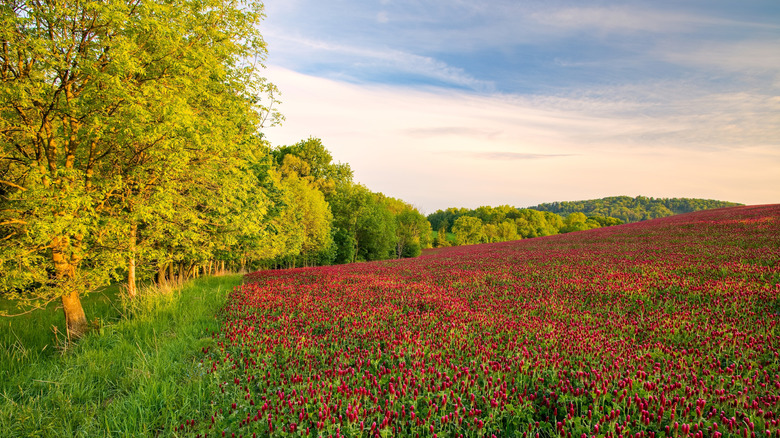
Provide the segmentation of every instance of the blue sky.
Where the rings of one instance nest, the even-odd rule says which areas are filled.
[[[780,202],[780,1],[584,1],[336,0],[266,0],[266,18],[262,31],[269,47],[266,76],[280,88],[285,124],[264,130],[273,144],[290,144],[310,136],[320,137],[337,160],[350,163],[358,181],[377,191],[406,200],[428,213],[447,207],[509,204],[521,207],[549,201],[586,199],[613,195],[714,198],[751,204]]]

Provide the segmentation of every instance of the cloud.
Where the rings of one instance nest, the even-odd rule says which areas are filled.
[[[354,81],[360,82],[360,72],[364,70],[373,74],[378,73],[385,77],[395,74],[411,74],[446,84],[486,92],[492,91],[495,87],[492,82],[478,79],[467,73],[463,69],[450,66],[446,63],[431,57],[418,55],[399,50],[389,49],[372,48],[335,43],[322,40],[316,40],[294,35],[276,35],[272,34],[271,38],[294,47],[286,49],[296,53],[296,57],[304,62],[310,62],[314,59],[318,59],[325,64],[334,64],[336,72],[343,70],[348,66]]]
[[[777,29],[778,26],[764,23],[727,19],[700,13],[691,13],[683,10],[665,9],[659,9],[620,4],[610,6],[576,7],[550,8],[537,11],[529,15],[532,19],[546,26],[559,29],[578,30],[591,30],[620,33],[650,32],[660,34],[667,34],[671,32],[689,34],[706,27],[731,27]]]
[[[430,138],[447,136],[452,137],[470,137],[490,140],[499,137],[503,132],[499,130],[493,130],[478,128],[470,128],[459,126],[447,126],[445,127],[437,127],[415,128],[406,130],[405,133],[412,137],[421,138]]]
[[[656,55],[660,58],[673,63],[705,69],[715,67],[719,70],[730,72],[751,72],[755,73],[768,72],[780,76],[780,57],[777,53],[780,49],[780,38],[768,39],[750,39],[738,41],[726,42],[701,41],[687,42],[665,45],[657,50]]]
[[[498,151],[483,151],[479,152],[475,152],[465,153],[464,155],[478,159],[491,160],[502,160],[500,161],[509,160],[536,160],[541,159],[572,156],[572,154],[542,154],[522,153]]]
[[[274,145],[291,144],[310,136],[320,137],[337,160],[351,164],[357,180],[374,190],[409,201],[428,212],[447,207],[509,204],[522,206],[558,200],[595,198],[619,192],[661,197],[690,196],[750,203],[776,202],[780,197],[780,99],[744,91],[737,93],[713,93],[679,84],[659,83],[587,90],[565,96],[476,95],[470,92],[347,83],[301,74],[271,66],[266,75],[282,89],[282,111],[287,119],[283,127],[266,129],[265,134]]]

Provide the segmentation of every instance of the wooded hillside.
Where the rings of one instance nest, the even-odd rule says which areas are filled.
[[[575,212],[581,212],[589,216],[615,217],[627,223],[670,216],[678,214],[710,209],[742,205],[738,203],[714,200],[691,198],[657,198],[641,196],[634,197],[622,196],[616,196],[590,200],[553,202],[541,204],[528,208],[564,215]]]

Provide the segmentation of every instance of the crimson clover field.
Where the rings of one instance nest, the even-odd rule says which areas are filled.
[[[640,223],[520,241],[440,249],[415,259],[252,273],[231,295],[219,317],[223,323],[211,346],[203,349],[201,372],[210,376],[213,409],[201,418],[183,419],[175,434],[187,436],[424,437],[492,436],[565,437],[619,436],[648,437],[780,437],[780,205],[711,210]]]

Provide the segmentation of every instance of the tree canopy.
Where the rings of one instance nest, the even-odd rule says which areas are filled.
[[[256,73],[267,49],[258,29],[262,14],[261,5],[227,0],[29,2],[20,0],[5,2],[0,9],[2,50],[0,54],[0,263],[0,292],[35,306],[62,296],[69,332],[78,337],[87,327],[78,296],[117,277],[136,256],[157,258],[159,264],[176,259],[206,257],[220,245],[219,238],[241,231],[241,217],[263,218],[266,204],[261,188],[246,170],[259,163],[257,130],[262,120],[276,117],[268,112],[275,88]],[[240,211],[239,204],[254,206],[250,211]]]

